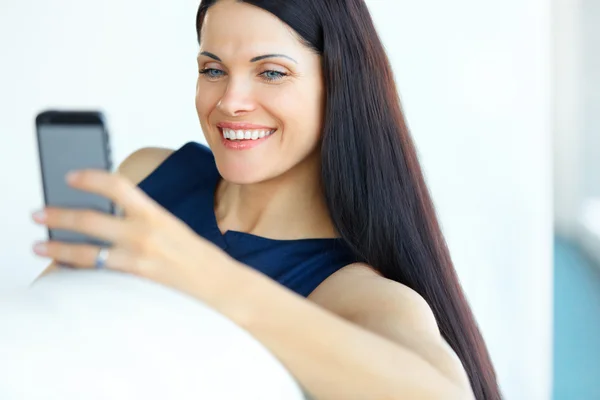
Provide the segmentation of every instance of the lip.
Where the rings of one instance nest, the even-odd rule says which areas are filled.
[[[243,130],[254,130],[259,129],[272,131],[270,130],[276,130],[276,128],[271,127],[263,125],[254,124],[245,122],[221,122],[216,125],[220,129]]]

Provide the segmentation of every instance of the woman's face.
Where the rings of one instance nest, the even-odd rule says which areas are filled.
[[[232,0],[221,0],[208,10],[202,27],[200,50],[198,60],[199,73],[197,85],[196,106],[201,126],[208,144],[213,152],[221,175],[228,181],[241,184],[256,183],[277,177],[307,159],[318,160],[318,149],[321,133],[324,98],[324,89],[320,57],[300,42],[291,29],[275,16],[257,7]]]

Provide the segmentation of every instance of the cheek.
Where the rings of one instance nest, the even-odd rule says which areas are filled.
[[[213,138],[208,134],[210,131],[210,126],[209,122],[211,114],[215,109],[220,97],[217,90],[216,85],[208,85],[204,82],[197,85],[195,100],[195,104],[199,122],[206,141],[209,146],[213,145]]]
[[[320,132],[322,124],[322,119],[323,103],[322,96],[318,89],[314,88],[309,88],[307,85],[299,90],[282,91],[274,95],[268,97],[269,110],[280,119],[283,124],[284,131],[293,135],[293,141],[303,141],[308,139],[312,140],[315,136],[320,136]]]
[[[206,83],[200,82],[197,85],[195,101],[196,109],[198,114],[201,119],[206,119],[212,110],[215,108],[219,98],[218,88],[213,85],[206,85]]]

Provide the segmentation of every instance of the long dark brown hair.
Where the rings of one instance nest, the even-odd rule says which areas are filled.
[[[404,117],[391,67],[364,0],[239,0],[261,8],[273,14],[297,32],[306,45],[322,56],[322,66],[326,88],[326,100],[322,144],[322,182],[331,217],[339,234],[359,259],[371,265],[386,277],[412,288],[428,302],[436,318],[442,335],[459,357],[469,377],[476,399],[495,400],[501,398],[493,366],[481,334],[460,285],[425,182],[415,147]],[[197,15],[196,26],[199,43],[201,29],[206,11],[219,0],[202,0]]]

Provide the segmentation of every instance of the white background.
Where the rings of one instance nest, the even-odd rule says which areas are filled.
[[[369,4],[393,64],[405,109],[457,268],[489,346],[507,399],[550,399],[551,376],[552,247],[550,98],[551,92],[551,18],[549,1],[533,0],[475,1],[405,1],[369,0]],[[45,237],[45,231],[30,222],[30,212],[42,205],[33,121],[36,113],[44,108],[99,108],[105,111],[110,125],[115,164],[139,146],[177,147],[189,140],[203,141],[194,110],[196,68],[195,17],[197,1],[107,0],[101,2],[85,0],[2,0],[0,7],[0,191],[0,290],[25,287],[47,263],[34,257],[29,249],[34,240]]]
[[[600,118],[598,118],[600,107],[600,31],[599,27],[600,17],[600,3],[596,0],[578,0],[581,16],[582,44],[582,58],[583,62],[581,74],[583,78],[582,93],[583,103],[583,132],[585,139],[585,164],[586,180],[585,195],[600,198]]]
[[[600,197],[600,158],[598,154],[600,147],[600,123],[598,117],[600,105],[600,32],[598,21],[600,21],[600,2],[593,0],[554,0],[554,30],[555,34],[554,67],[553,125],[555,146],[554,151],[554,170],[556,183],[554,187],[556,227],[560,234],[567,237],[576,237],[578,227],[577,222],[586,198]]]
[[[592,257],[600,260],[600,219],[594,216],[600,214],[600,122],[598,111],[600,107],[600,24],[600,2],[593,0],[554,0],[554,77],[553,116],[554,150],[554,201],[555,229],[560,236],[582,244]]]

